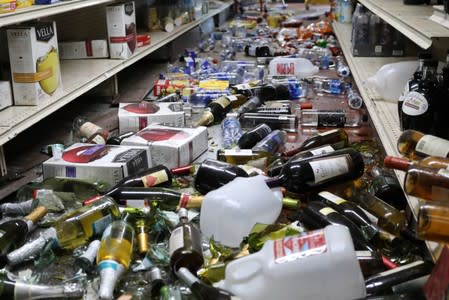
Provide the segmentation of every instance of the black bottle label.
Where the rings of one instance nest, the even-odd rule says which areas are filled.
[[[343,111],[341,112],[320,113],[318,116],[318,127],[344,127],[346,120],[345,114]]]

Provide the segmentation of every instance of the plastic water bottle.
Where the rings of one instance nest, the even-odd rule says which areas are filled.
[[[221,125],[222,131],[222,145],[224,149],[232,148],[232,146],[236,145],[238,141],[243,134],[239,120],[237,119],[238,115],[239,114],[233,113],[228,113],[223,121]]]
[[[277,220],[282,209],[282,193],[280,188],[270,189],[265,181],[266,177],[260,175],[253,177],[238,177],[219,188],[207,193],[201,206],[200,222],[201,232],[208,237],[213,237],[217,241],[226,246],[233,247],[238,247],[244,237],[248,235],[255,223],[272,224]],[[276,299],[260,297],[259,299]]]
[[[364,299],[366,294],[364,279],[359,265],[351,236],[347,227],[338,225],[332,225],[320,230],[312,231],[296,236],[292,236],[273,241],[267,241],[261,250],[257,252],[230,262],[226,267],[225,274],[225,279],[214,285],[231,292],[242,299],[249,300],[271,299],[294,300],[300,299],[315,300],[333,300]],[[236,220],[241,220],[240,215],[235,215],[232,222],[221,222],[227,225],[234,224]],[[215,222],[219,223],[224,217],[219,216]]]

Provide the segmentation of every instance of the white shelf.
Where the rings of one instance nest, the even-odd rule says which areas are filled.
[[[359,2],[414,42],[423,49],[429,49],[434,38],[449,38],[449,29],[431,20],[430,17],[433,13],[433,7],[428,5],[404,5],[402,0],[359,0]]]
[[[0,27],[35,19],[49,16],[80,9],[98,5],[108,3],[114,2],[114,0],[72,0],[68,1],[62,1],[54,4],[44,5],[33,5],[29,7],[20,8],[15,11],[10,13],[0,14]]]
[[[12,139],[20,133],[33,125],[40,120],[49,115],[114,75],[185,33],[210,18],[220,13],[229,7],[232,3],[223,3],[220,8],[211,10],[200,19],[182,26],[176,27],[174,31],[170,33],[162,32],[151,32],[151,44],[137,49],[133,56],[125,60],[101,59],[77,60],[61,60],[61,66],[63,93],[59,95],[55,95],[51,98],[37,106],[13,106],[1,111],[0,112],[0,146]]]
[[[399,128],[399,121],[396,102],[386,101],[379,96],[374,89],[364,87],[364,81],[369,77],[375,74],[379,68],[385,64],[417,58],[397,57],[353,57],[351,51],[351,24],[345,24],[334,22],[333,25],[334,31],[340,44],[355,81],[371,118],[371,120],[377,131],[387,155],[400,156],[396,146],[398,138],[401,132]],[[429,250],[435,261],[442,250],[442,245],[434,242],[426,242]],[[418,205],[420,200],[417,197],[407,196],[408,202],[415,219],[417,218]],[[404,183],[404,172],[397,171],[396,174],[400,182]]]

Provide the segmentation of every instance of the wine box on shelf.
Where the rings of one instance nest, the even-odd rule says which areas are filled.
[[[162,164],[169,168],[179,167],[190,163],[197,158],[208,149],[208,132],[206,127],[188,128],[178,128],[152,124],[144,129],[136,133],[136,135],[126,138],[122,141],[122,145],[128,145],[147,146],[150,152],[151,162],[150,164],[155,165]]]
[[[0,81],[0,110],[1,110],[12,105],[13,101],[12,94],[11,86],[9,81]]]
[[[137,46],[137,33],[136,28],[135,5],[133,1],[120,3],[107,6],[106,10],[108,37],[110,53],[110,57],[113,59],[127,59],[133,54]]]
[[[109,56],[108,45],[106,40],[84,40],[86,41],[81,41],[63,42],[59,43],[60,55],[60,59],[78,59],[101,58],[108,58]]]
[[[43,101],[58,93],[62,92],[62,88],[58,47],[56,26],[56,22],[35,22],[28,25],[22,25],[10,27],[6,30],[7,34],[8,45],[13,87],[14,105],[38,105]]]
[[[132,146],[110,145],[76,143],[68,148],[63,152],[61,157],[52,157],[43,163],[43,178],[58,177],[75,178],[96,181],[100,178],[103,182],[114,185],[126,176],[134,174],[149,167],[150,163],[150,154],[147,147]]]
[[[162,103],[141,102],[139,103],[120,103],[118,112],[119,124],[119,130],[120,134],[132,131],[136,132],[143,129],[152,123],[159,123],[162,125],[177,127],[184,127],[185,123],[185,116],[184,107],[182,102]]]

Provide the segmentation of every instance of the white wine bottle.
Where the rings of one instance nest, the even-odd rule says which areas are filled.
[[[112,222],[108,228],[104,231],[97,257],[98,270],[100,274],[100,286],[98,294],[100,299],[113,299],[113,292],[118,279],[128,268],[131,260],[133,247],[134,235],[134,228],[127,222],[126,218]]]
[[[63,215],[55,222],[53,226],[43,231],[40,237],[25,245],[11,252],[7,255],[8,265],[16,265],[30,259],[34,256],[39,253],[46,243],[52,239],[56,241],[55,246],[62,249],[74,249],[88,242],[92,237],[101,235],[106,227],[115,219],[120,218],[120,212],[117,205],[113,199],[105,196],[101,199],[91,204],[68,212]]]

